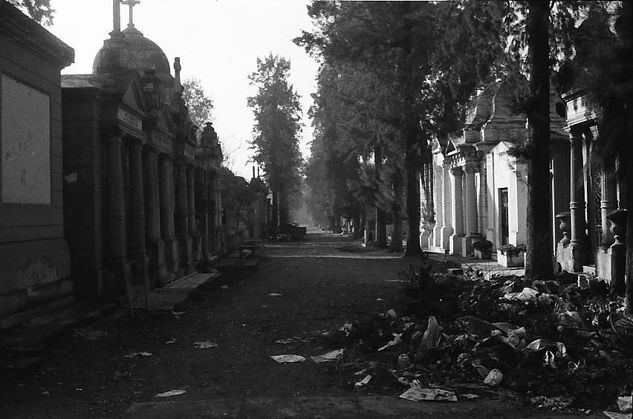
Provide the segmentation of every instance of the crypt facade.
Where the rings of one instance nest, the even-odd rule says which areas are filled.
[[[62,80],[63,95],[64,187],[66,233],[72,257],[72,273],[77,294],[89,297],[139,293],[166,283],[195,269],[196,264],[223,250],[221,219],[221,190],[218,172],[222,159],[222,151],[212,125],[208,122],[199,136],[198,129],[191,121],[182,93],[180,59],[174,59],[172,75],[169,61],[161,48],[141,33],[133,24],[133,6],[139,2],[113,0],[113,30],[95,57],[92,74],[63,75]],[[124,30],[120,29],[120,3],[129,5],[129,23]]]
[[[492,253],[510,246],[520,247],[526,240],[527,182],[527,169],[525,161],[516,151],[524,144],[528,134],[526,116],[514,110],[511,87],[505,82],[499,81],[480,90],[473,98],[466,112],[465,124],[459,136],[434,140],[432,151],[432,185],[421,186],[422,208],[421,247],[434,251],[468,257],[474,255],[473,244],[486,239],[492,243]],[[563,235],[557,228],[555,214],[569,209],[569,141],[564,132],[564,119],[555,113],[556,98],[553,94],[551,104],[551,156],[552,206],[551,227],[556,233],[552,245],[552,252]]]

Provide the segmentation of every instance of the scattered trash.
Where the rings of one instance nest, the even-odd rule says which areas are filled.
[[[546,339],[537,339],[528,344],[526,348],[527,350],[538,351],[549,348],[555,346],[555,343],[550,341]]]
[[[372,375],[366,375],[363,379],[355,383],[354,386],[356,388],[360,388],[365,386],[371,381],[372,377]]]
[[[340,331],[344,333],[346,335],[344,336],[349,336],[351,332],[353,329],[353,325],[350,323],[346,323],[338,329]]]
[[[228,285],[222,285],[219,287],[223,290],[225,290],[229,289],[229,286]]]
[[[381,298],[379,297],[375,299],[377,300],[375,301],[385,301]]]
[[[186,391],[184,390],[178,389],[176,390],[172,390],[162,393],[156,394],[154,397],[164,398],[169,397],[181,395],[186,393]]]
[[[609,411],[605,411],[603,412],[608,418],[613,419],[629,419],[631,418],[631,414],[627,413],[622,413]]]
[[[218,344],[213,342],[207,341],[199,341],[201,342],[196,342],[194,343],[194,347],[198,349],[205,349],[214,348],[218,346]]]
[[[274,343],[279,344],[286,345],[291,343],[295,341],[297,339],[295,338],[289,338],[285,339],[280,339],[275,341]]]
[[[457,402],[457,397],[454,392],[440,389],[432,388],[422,388],[417,386],[413,386],[400,395],[399,397],[407,400],[416,401],[444,401]]]
[[[173,308],[171,312],[174,317],[178,319],[178,318],[186,313],[187,312],[181,311],[174,311]]]
[[[535,301],[540,291],[528,287],[524,287],[522,291],[518,292],[511,292],[506,294],[502,297],[504,300],[515,301],[523,301],[521,302]]]
[[[561,410],[567,408],[574,400],[570,397],[566,397],[560,396],[554,397],[538,396],[529,398],[530,402],[540,408],[555,410]]]
[[[484,380],[484,384],[490,386],[496,386],[500,384],[502,382],[503,378],[503,373],[498,369],[491,369]]]
[[[384,350],[390,347],[395,346],[401,343],[402,343],[402,334],[394,333],[392,334],[394,338],[386,344],[378,349],[379,352]]]
[[[274,355],[270,357],[279,363],[292,363],[305,362],[306,358],[302,356],[298,355],[289,354],[285,355]]]
[[[407,368],[411,363],[409,356],[405,353],[401,354],[400,354],[398,358],[398,366],[401,368]]]
[[[133,352],[135,353],[131,353],[124,356],[126,358],[139,358],[148,357],[152,356],[152,353],[148,352]]]
[[[628,413],[632,412],[633,409],[632,402],[633,395],[629,396],[619,396],[617,402],[619,410],[624,413]]]
[[[172,344],[176,343],[176,339],[174,338],[173,338],[169,339],[169,340],[164,343],[166,344]]]
[[[422,337],[420,344],[420,348],[424,349],[428,349],[437,347],[441,338],[441,334],[438,322],[434,316],[429,316],[427,324],[427,328]]]
[[[404,291],[415,300],[401,313],[399,307],[383,310],[366,319],[350,319],[337,330],[326,331],[318,336],[343,347],[342,343],[364,352],[381,352],[380,361],[366,368],[359,366],[352,371],[356,387],[363,387],[361,378],[371,375],[378,385],[384,385],[383,380],[409,385],[424,376],[424,385],[413,385],[404,398],[419,400],[434,400],[449,396],[435,394],[434,389],[450,383],[459,389],[459,398],[463,400],[478,398],[478,389],[508,395],[520,388],[532,395],[547,394],[530,398],[531,402],[542,408],[556,410],[573,408],[574,412],[582,412],[583,407],[595,408],[597,401],[615,400],[622,389],[630,387],[630,374],[633,368],[624,330],[617,322],[623,318],[624,298],[613,294],[606,282],[591,280],[586,288],[577,287],[575,275],[564,274],[548,280],[532,280],[518,276],[483,275],[474,270],[467,270],[465,275],[456,279],[444,273],[423,275],[419,273],[417,279],[405,281],[413,285]],[[595,394],[590,401],[584,394]],[[397,350],[385,351],[393,346]]]
[[[268,295],[272,297],[279,297],[283,295],[278,293],[272,292],[274,293],[269,293]]]
[[[311,356],[311,358],[314,362],[319,363],[334,361],[339,359],[343,356],[344,350],[345,349],[339,349],[328,352],[322,355],[316,356]]]

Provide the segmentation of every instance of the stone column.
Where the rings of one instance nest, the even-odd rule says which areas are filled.
[[[462,241],[462,256],[464,257],[471,256],[473,252],[472,243],[480,239],[481,236],[478,230],[478,204],[476,182],[476,178],[475,174],[479,171],[479,161],[467,161],[465,167],[465,179],[464,183],[465,195],[465,230],[466,236]]]
[[[443,218],[441,231],[440,246],[445,251],[450,250],[450,237],[453,233],[452,220],[452,190],[450,172],[450,165],[446,163],[442,167],[442,212]]]
[[[463,207],[462,184],[463,171],[461,167],[455,167],[450,169],[452,176],[452,221],[453,233],[450,237],[450,253],[453,254],[461,255],[462,239],[463,235]]]
[[[618,208],[617,191],[617,185],[615,173],[615,156],[610,154],[605,156],[602,163],[601,178],[601,220],[602,240],[601,247],[605,249],[612,245],[614,242],[614,237],[610,227],[610,223],[608,217],[609,214]]]
[[[126,292],[130,279],[130,270],[127,258],[126,217],[125,210],[125,190],[122,160],[122,139],[120,133],[116,133],[109,136],[105,141],[106,161],[105,187],[106,191],[105,207],[106,251],[106,263],[109,273],[104,282],[104,291],[109,294],[120,295]]]
[[[178,239],[181,262],[184,266],[185,270],[189,269],[192,262],[191,253],[191,239],[189,233],[189,227],[188,192],[187,165],[185,161],[181,159],[176,161],[176,205],[175,218],[176,236]]]
[[[208,175],[205,170],[199,170],[196,184],[199,191],[198,199],[196,200],[200,221],[199,229],[200,237],[201,260],[204,262],[208,260],[210,251],[209,246],[209,220],[208,179],[207,180]]]
[[[174,277],[179,268],[179,259],[176,241],[174,231],[174,221],[172,173],[172,162],[169,156],[165,154],[161,154],[159,158],[159,190],[161,235],[165,246],[165,254],[167,267],[171,273],[170,280]]]
[[[146,236],[145,201],[142,158],[142,141],[135,138],[129,142],[129,167],[130,179],[129,202],[129,231],[128,240],[130,257],[132,261],[132,271],[134,278],[134,285],[143,287],[144,291],[149,293],[148,270],[148,263],[146,251]]]
[[[581,272],[586,259],[586,242],[585,225],[586,227],[585,212],[584,175],[583,168],[583,146],[582,135],[580,131],[572,129],[570,137],[571,144],[570,155],[570,188],[571,200],[570,204],[571,222],[571,237],[570,246],[572,254],[574,272]]]
[[[442,230],[444,226],[443,195],[443,171],[441,166],[434,166],[434,177],[433,181],[434,187],[434,201],[435,221],[435,225],[433,229],[433,250],[440,248],[441,242]]]
[[[161,239],[161,221],[159,191],[158,152],[150,146],[144,147],[143,162],[143,175],[145,198],[145,213],[146,245],[147,251],[150,259],[149,272],[151,286],[163,285],[168,281],[167,270],[165,263],[165,254],[164,245]],[[156,283],[152,282],[155,280],[159,281]]]
[[[194,167],[191,165],[187,165],[187,187],[188,195],[187,199],[188,203],[188,228],[192,243],[192,259],[194,262],[200,260],[200,236],[197,227],[196,208],[195,191],[196,189]]]

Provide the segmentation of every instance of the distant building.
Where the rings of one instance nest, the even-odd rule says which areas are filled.
[[[4,0],[0,0],[0,242],[0,329],[12,326],[25,321],[43,311],[70,304],[73,299],[73,285],[70,275],[70,257],[68,245],[64,237],[64,205],[62,189],[62,146],[60,70],[74,62],[74,50]]]

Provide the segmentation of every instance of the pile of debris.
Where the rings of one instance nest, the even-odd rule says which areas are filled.
[[[630,397],[633,386],[633,329],[629,318],[624,313],[624,300],[613,294],[604,282],[565,275],[549,281],[531,281],[515,276],[494,277],[488,280],[476,275],[432,274],[426,269],[411,269],[406,275],[411,282],[407,292],[415,298],[404,315],[399,315],[392,309],[365,320],[347,323],[338,330],[326,333],[325,338],[338,344],[344,343],[370,366],[356,373],[364,380],[355,382],[357,389],[371,382],[371,373],[381,365],[390,377],[408,388],[400,397],[416,400],[440,400],[457,401],[457,393],[462,398],[474,398],[494,392],[545,408],[587,410],[614,405],[619,396]]]

